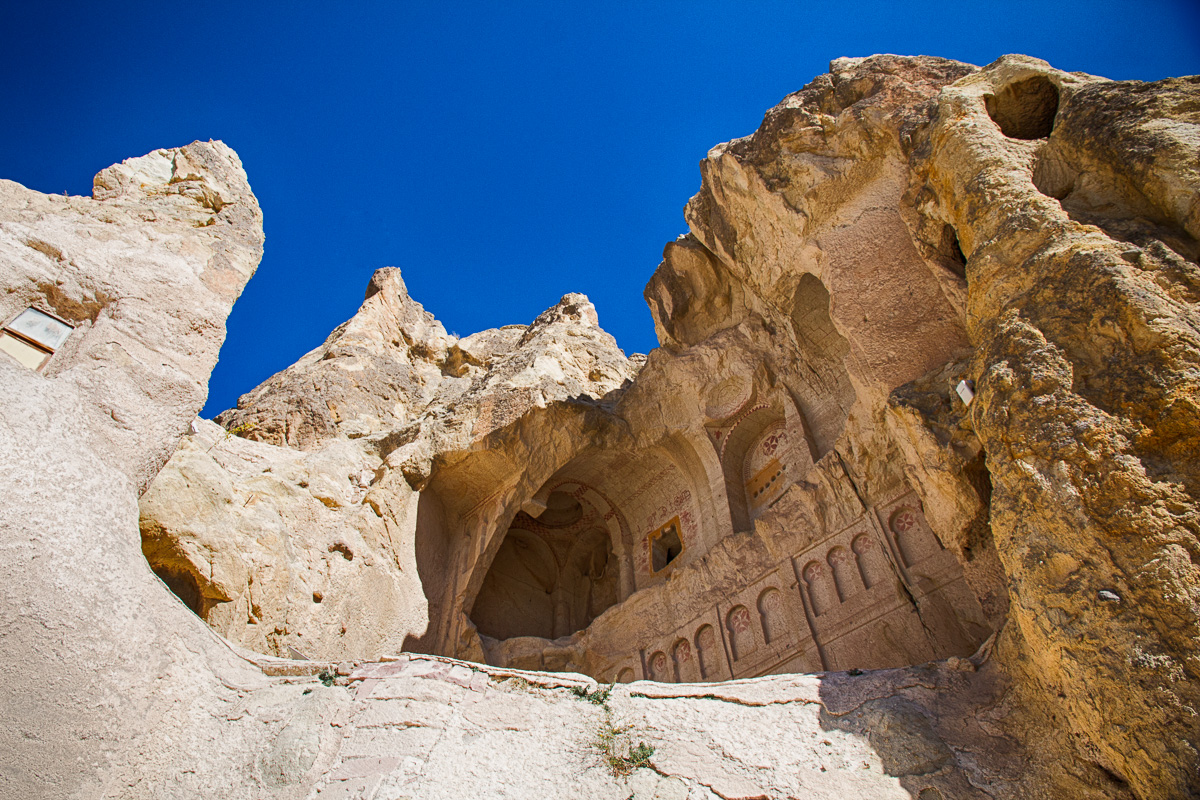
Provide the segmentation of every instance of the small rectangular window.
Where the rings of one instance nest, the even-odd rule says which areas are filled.
[[[43,368],[53,354],[67,339],[73,330],[73,326],[50,314],[31,307],[24,310],[0,331],[0,349],[30,369],[39,370]]]
[[[679,517],[675,517],[659,529],[648,535],[651,554],[651,567],[653,574],[661,571],[681,554],[684,548],[680,537],[679,524]]]

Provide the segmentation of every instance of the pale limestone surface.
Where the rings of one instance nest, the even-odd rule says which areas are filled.
[[[937,690],[947,708],[967,697],[979,702],[976,666],[971,663],[860,676],[785,676],[711,685],[666,685],[644,682],[614,687],[603,702],[592,702],[573,693],[605,690],[581,676],[503,670],[446,659],[414,656],[362,666],[349,672],[350,710],[343,722],[337,760],[317,785],[315,797],[452,798],[467,796],[508,797],[670,798],[841,797],[899,798],[924,797],[984,798],[990,795],[971,786],[964,768],[979,750],[1014,750],[1015,741],[986,733],[983,725],[943,726],[923,703]],[[607,752],[627,756],[630,748],[643,743],[654,749],[648,765],[617,779],[603,760]],[[1021,788],[1018,760],[1002,757],[991,761],[1004,769],[989,778],[1009,792]],[[616,747],[603,743],[604,733],[619,730]]]
[[[257,266],[263,247],[261,214],[237,155],[220,142],[197,142],[184,148],[157,151],[106,169],[95,177],[94,199],[35,193],[9,181],[0,181],[0,275],[5,291],[0,300],[0,316],[5,322],[26,307],[34,304],[76,326],[72,335],[43,373],[87,396],[85,433],[106,462],[125,473],[140,493],[174,450],[175,443],[207,396],[207,380],[225,335],[223,319]]]
[[[299,451],[231,436],[213,422],[199,420],[141,501],[143,552],[154,570],[213,628],[232,641],[261,652],[284,656],[330,654],[359,659],[402,649],[406,635],[424,625],[425,602],[417,576],[412,540],[392,541],[385,524],[363,500],[380,466],[380,458],[339,437],[312,451]]]
[[[0,259],[6,319],[26,305],[40,306],[75,324],[75,331],[40,374],[0,356],[0,482],[7,490],[0,514],[0,608],[0,658],[14,667],[0,696],[0,752],[4,753],[0,792],[5,797],[100,797],[110,793],[113,770],[154,754],[194,751],[203,741],[216,753],[247,745],[238,730],[219,735],[221,707],[238,688],[267,685],[260,671],[236,655],[165,591],[142,559],[136,529],[138,494],[170,454],[205,398],[207,381],[225,333],[223,321],[262,253],[261,215],[236,155],[219,141],[159,151],[97,175],[96,199],[44,196],[9,182],[0,183]]]

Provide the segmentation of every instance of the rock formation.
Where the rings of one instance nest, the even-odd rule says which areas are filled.
[[[6,535],[4,655],[24,665],[5,717],[28,720],[0,734],[16,765],[3,789],[20,795],[334,797],[560,796],[568,779],[580,797],[1158,798],[1200,796],[1200,544],[1200,312],[1200,78],[1121,84],[1010,55],[983,69],[942,59],[878,56],[844,60],[770,111],[757,133],[713,148],[701,165],[703,186],[684,211],[690,232],[669,245],[646,290],[661,348],[626,359],[582,295],[569,295],[533,322],[455,338],[409,296],[396,269],[376,272],[360,311],[313,352],[244,396],[214,423],[195,419],[229,308],[261,252],[258,211],[233,152],[213,142],[135,159],[98,175],[94,199],[48,198],[5,183],[0,238],[8,280],[6,320],[33,306],[76,327],[38,372],[5,360],[4,463],[16,500],[0,513]],[[133,503],[155,473],[139,504],[143,560],[134,552]]]

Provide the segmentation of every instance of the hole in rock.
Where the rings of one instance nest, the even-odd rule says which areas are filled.
[[[1074,170],[1065,161],[1044,150],[1035,163],[1032,178],[1035,188],[1044,195],[1060,201],[1065,200],[1074,190],[1074,185],[1077,177]]]
[[[677,517],[651,536],[651,549],[652,571],[657,572],[662,570],[681,554],[683,547],[679,532],[679,523]]]
[[[204,618],[206,610],[203,595],[194,576],[187,571],[175,569],[162,565],[156,566],[152,565],[153,571],[182,602],[199,617]]]
[[[1025,140],[1032,140],[1048,137],[1052,132],[1059,105],[1059,90],[1046,76],[1034,76],[1005,86],[997,94],[985,96],[986,109],[989,115],[1006,137]]]
[[[484,571],[477,594],[469,603],[469,616],[482,636],[501,642],[521,637],[557,639],[588,627],[596,618],[637,591],[663,582],[662,570],[688,561],[688,549],[702,537],[702,515],[694,480],[703,471],[698,456],[687,442],[674,442],[640,451],[588,449],[557,471],[509,522],[493,558],[481,558],[476,568]]]
[[[960,278],[965,278],[966,257],[962,250],[956,231],[951,225],[945,223],[943,227],[939,250],[947,267]]]
[[[521,513],[507,533],[485,578],[470,616],[482,634],[500,640],[521,637],[558,638],[584,628],[600,613],[616,602],[616,572],[610,568],[613,556],[607,533],[603,529],[591,528],[570,536],[548,536],[536,527],[538,522]]]

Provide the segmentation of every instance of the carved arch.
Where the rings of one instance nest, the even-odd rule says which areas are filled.
[[[694,638],[697,663],[702,680],[713,680],[719,673],[719,644],[715,629],[711,625],[705,624],[698,629]]]
[[[764,642],[769,645],[785,641],[789,633],[782,593],[776,587],[768,587],[759,595],[757,603]]]
[[[851,544],[851,548],[855,555],[858,569],[864,585],[868,589],[873,589],[887,582],[891,573],[891,569],[884,554],[876,542],[869,535],[864,533],[854,538]]]
[[[728,612],[726,619],[726,625],[733,659],[736,661],[744,658],[754,650],[756,646],[755,638],[752,628],[752,619],[749,610],[743,605],[737,605]]]
[[[820,562],[814,560],[807,563],[803,569],[802,574],[809,596],[810,604],[814,616],[821,616],[833,610],[840,602],[831,577],[828,573],[828,568]]]
[[[682,683],[692,683],[700,679],[699,673],[691,644],[686,639],[680,638],[674,644],[671,649],[675,681]]]
[[[895,538],[897,548],[906,567],[911,567],[928,557],[935,555],[942,550],[941,545],[923,523],[916,510],[910,506],[905,505],[895,510],[889,518],[889,526]]]
[[[753,487],[748,490],[748,483],[754,484],[756,478],[760,478],[765,488],[776,485],[787,477],[783,474],[775,475],[781,469],[764,469],[768,464],[759,465],[758,471],[763,475],[746,475],[747,463],[755,448],[761,447],[768,429],[779,429],[778,434],[787,439],[783,412],[772,405],[760,404],[746,412],[727,435],[721,449],[721,458],[732,526],[734,531],[746,531],[752,528],[756,505],[762,505],[761,498]],[[789,460],[781,457],[773,459],[778,467],[785,467]],[[772,443],[778,448],[783,440]],[[770,482],[774,476],[776,483]]]
[[[829,551],[826,560],[830,567],[839,600],[844,602],[859,592],[863,587],[855,559],[844,547],[836,546]]]
[[[661,651],[655,651],[649,658],[647,662],[651,680],[658,682],[671,682],[672,678],[666,654]]]

